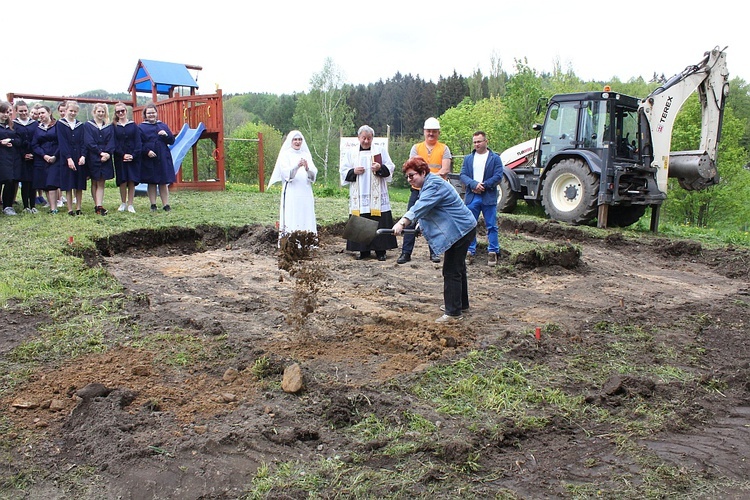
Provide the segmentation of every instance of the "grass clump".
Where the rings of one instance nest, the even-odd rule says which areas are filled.
[[[230,355],[230,350],[226,343],[226,336],[199,336],[178,332],[157,333],[135,339],[126,344],[132,347],[149,350],[155,353],[155,362],[178,368],[184,368],[195,364],[219,359],[226,360]]]
[[[433,403],[439,412],[452,415],[474,418],[485,416],[489,412],[497,417],[511,421],[519,428],[540,428],[546,426],[552,414],[573,414],[583,406],[583,397],[571,396],[560,389],[548,386],[544,370],[538,367],[526,367],[516,360],[506,360],[499,349],[490,348],[483,352],[473,351],[464,358],[446,366],[432,368],[410,389],[414,394]]]
[[[255,360],[251,369],[252,374],[259,380],[263,379],[271,374],[271,362],[269,356],[261,356]]]

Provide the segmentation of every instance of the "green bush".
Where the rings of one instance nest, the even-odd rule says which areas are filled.
[[[258,134],[262,134],[263,142],[263,176],[262,183],[266,184],[273,170],[282,142],[282,134],[269,125],[254,123],[246,123],[233,131],[230,137],[225,138],[226,164],[225,168],[227,181],[254,184],[259,184],[261,181],[259,173],[260,166],[259,149],[260,143]]]

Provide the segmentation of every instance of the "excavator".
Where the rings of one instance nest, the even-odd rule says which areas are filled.
[[[725,102],[729,89],[725,50],[717,47],[705,53],[702,60],[670,78],[645,98],[640,99],[615,92],[606,86],[601,92],[586,92],[555,95],[548,100],[544,123],[534,125],[538,137],[507,149],[500,155],[504,165],[504,177],[499,188],[498,211],[511,212],[520,198],[531,204],[540,204],[551,219],[576,225],[592,223],[595,218],[599,227],[624,227],[637,222],[651,206],[651,231],[657,232],[660,208],[667,196],[668,178],[676,178],[683,189],[700,190],[720,182],[716,162]],[[703,113],[699,150],[670,152],[673,127],[679,110],[697,88]]]

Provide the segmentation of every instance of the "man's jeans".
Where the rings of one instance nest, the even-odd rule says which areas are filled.
[[[497,222],[497,204],[483,206],[481,196],[475,196],[467,206],[478,222],[480,212],[483,215],[487,232],[488,244],[488,253],[499,253],[500,249],[499,246]],[[476,251],[477,242],[475,237],[467,251],[473,255],[477,252]]]

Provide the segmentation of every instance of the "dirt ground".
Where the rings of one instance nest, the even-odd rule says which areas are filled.
[[[551,222],[518,222],[502,219],[502,237],[561,246],[554,254],[530,253],[513,262],[504,254],[497,268],[489,268],[481,252],[469,270],[471,308],[460,325],[436,325],[442,293],[441,266],[430,263],[425,242],[420,240],[411,263],[399,267],[394,250],[385,262],[355,260],[345,250],[340,227],[324,228],[308,260],[280,260],[273,227],[175,229],[158,234],[144,229],[98,242],[98,254],[84,256],[91,265],[101,265],[121,282],[127,307],[116,331],[106,333],[122,346],[56,366],[44,366],[0,403],[14,438],[13,462],[0,467],[4,478],[24,469],[40,471],[17,498],[239,498],[247,491],[256,470],[263,464],[357,456],[367,468],[389,468],[376,443],[358,443],[345,430],[371,412],[387,419],[412,410],[439,424],[433,449],[419,449],[404,469],[431,461],[463,463],[469,453],[479,461],[470,497],[546,498],[575,496],[568,484],[595,484],[608,493],[645,481],[647,465],[627,454],[605,425],[592,416],[586,425],[559,417],[540,429],[508,429],[504,437],[485,435],[466,419],[441,414],[400,387],[430,367],[448,363],[471,351],[497,347],[519,362],[541,364],[563,377],[572,352],[606,352],[617,339],[595,326],[605,322],[658,331],[660,346],[697,353],[680,367],[696,377],[683,384],[613,372],[606,382],[571,382],[562,388],[568,393],[585,395],[588,404],[634,419],[640,405],[671,404],[677,421],[664,423],[662,431],[637,443],[680,473],[725,485],[705,497],[744,498],[750,473],[750,347],[747,324],[750,317],[750,253],[735,248],[707,249],[692,241],[671,241],[655,236],[632,241],[614,232],[602,240]],[[48,318],[8,308],[0,313],[11,329],[0,333],[0,358],[31,337]],[[435,473],[414,484],[408,497],[435,496],[444,469],[435,466]],[[284,368],[298,363],[305,387],[296,393],[285,392],[280,385]],[[273,498],[306,498],[305,491],[274,492]],[[661,362],[649,349],[643,349],[643,364]],[[190,347],[190,362],[178,362],[185,353],[172,343]],[[448,488],[439,498],[462,496]],[[261,378],[257,370],[261,360],[267,361]],[[708,390],[702,380],[716,384],[716,390]],[[328,490],[323,497],[347,496]]]

